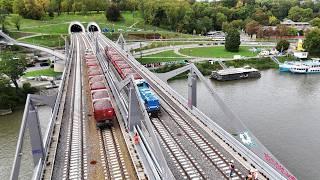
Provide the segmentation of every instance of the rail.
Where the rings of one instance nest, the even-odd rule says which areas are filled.
[[[239,153],[243,156],[251,163],[261,172],[271,179],[286,179],[285,177],[272,167],[251,151],[237,140],[230,134],[223,129],[217,124],[199,110],[196,108],[191,109],[187,107],[187,102],[184,97],[183,97],[177,93],[170,87],[153,74],[146,68],[136,61],[134,57],[130,54],[125,53],[117,46],[110,40],[102,36],[102,37],[106,43],[113,46],[117,51],[121,53],[123,57],[126,57],[136,70],[145,78],[149,81],[157,85],[157,88],[161,89],[164,94],[170,95],[170,97],[173,101],[177,101],[184,109],[190,113],[211,129],[215,131],[217,135],[229,144]],[[291,179],[295,179],[294,177]]]

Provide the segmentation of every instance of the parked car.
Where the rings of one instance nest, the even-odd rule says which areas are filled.
[[[42,67],[44,66],[48,66],[51,65],[47,62],[42,62],[44,63],[40,63],[41,68]]]

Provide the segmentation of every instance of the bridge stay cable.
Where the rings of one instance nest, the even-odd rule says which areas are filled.
[[[105,37],[101,33],[100,35],[101,39],[116,49],[125,57],[127,57],[128,60],[139,73],[141,75],[149,81],[156,84],[157,88],[163,91],[176,101],[187,108],[190,113],[192,114],[203,123],[216,132],[218,136],[228,143],[234,149],[250,163],[262,173],[268,177],[274,179],[288,179],[295,180],[296,178],[283,166],[251,132],[245,125],[231,110],[214,90],[212,85],[201,73],[194,64],[191,64],[187,67],[183,67],[178,70],[174,70],[173,74],[180,74],[179,71],[183,72],[188,71],[185,69],[191,69],[192,73],[189,73],[193,76],[195,76],[201,80],[209,90],[211,95],[213,96],[218,105],[226,115],[235,128],[235,136],[227,132],[223,129],[211,119],[194,106],[191,107],[192,103],[190,100],[186,101],[184,97],[177,93],[165,83],[170,77],[169,73],[158,77],[143,66],[129,53],[124,52],[121,48]],[[197,102],[193,101],[193,106]],[[191,89],[197,87],[194,85]],[[194,83],[187,83],[192,85]],[[160,80],[164,78],[164,81]]]

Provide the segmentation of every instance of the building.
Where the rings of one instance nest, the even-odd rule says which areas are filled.
[[[294,28],[298,30],[303,30],[303,31],[307,29],[310,29],[311,27],[310,23],[306,22],[295,22],[289,19],[285,19],[281,22],[280,23],[280,24],[285,25],[285,26]]]

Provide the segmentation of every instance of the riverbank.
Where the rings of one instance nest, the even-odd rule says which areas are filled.
[[[226,67],[238,67],[249,66],[259,70],[276,69],[278,68],[278,65],[268,57],[263,57],[265,58],[255,58],[243,60],[232,60],[223,62],[228,66]],[[218,64],[220,63],[216,62],[209,63],[209,61],[205,61],[196,63],[195,64],[202,74],[206,76],[210,75],[212,71],[220,70],[223,68]],[[159,73],[163,73],[168,72],[181,67],[185,65],[177,64],[173,64],[171,65],[166,65],[157,69],[154,70],[154,72]],[[288,61],[293,60],[293,57],[289,56],[288,57],[284,56],[285,57],[280,57],[278,58],[280,62]],[[169,80],[188,78],[187,77],[187,73],[183,73]]]

